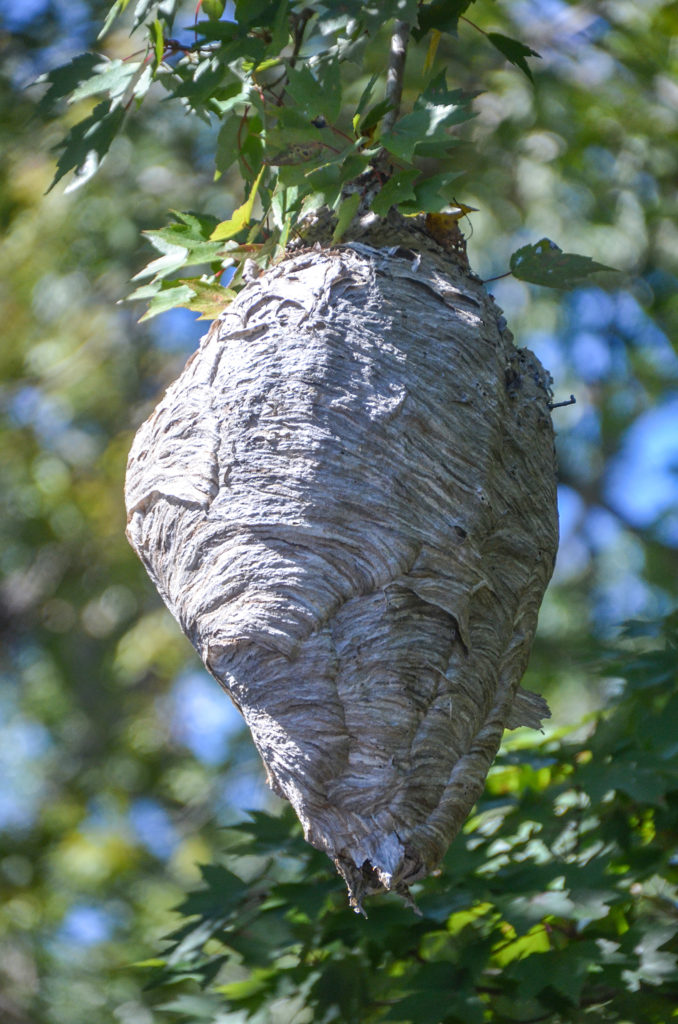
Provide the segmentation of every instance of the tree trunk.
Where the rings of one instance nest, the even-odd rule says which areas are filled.
[[[376,225],[357,242],[300,250],[247,286],[215,323],[133,442],[127,475],[128,535],[160,593],[208,667],[242,712],[266,766],[270,785],[293,804],[309,842],[328,853],[345,879],[356,910],[365,893],[391,889],[408,897],[408,885],[435,868],[480,794],[505,727],[534,726],[549,712],[543,699],[517,687],[526,667],[540,603],[553,567],[557,543],[556,483],[549,378],[532,352],[517,349],[493,300],[459,257],[445,251],[415,224]]]

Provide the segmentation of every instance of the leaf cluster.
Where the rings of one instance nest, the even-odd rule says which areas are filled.
[[[184,41],[172,37],[176,3],[141,0],[135,7],[133,31],[145,27],[145,48],[125,60],[85,55],[43,77],[49,87],[42,101],[46,111],[67,95],[71,103],[101,96],[93,111],[72,127],[62,142],[54,183],[73,170],[75,188],[96,172],[131,107],[142,103],[154,83],[195,116],[219,123],[215,154],[215,178],[236,173],[245,186],[246,200],[229,218],[213,225],[210,233],[190,215],[179,214],[179,223],[146,236],[161,255],[137,276],[151,280],[130,297],[149,301],[148,317],[182,305],[210,319],[231,299],[242,281],[237,267],[248,257],[263,267],[280,257],[302,221],[322,206],[336,214],[335,242],[340,239],[358,210],[384,216],[393,205],[406,215],[442,211],[451,200],[450,184],[463,173],[467,162],[457,129],[473,118],[473,93],[448,86],[444,70],[433,69],[440,38],[455,34],[469,2],[417,4],[416,0],[390,0],[386,4],[346,2],[339,8],[315,2],[302,8],[285,0],[238,1],[230,18],[222,13],[223,4],[206,8]],[[411,111],[400,114],[378,93],[379,70],[363,86],[359,79],[369,48],[388,51],[384,24],[395,17],[410,23],[414,41],[428,43],[424,74],[417,84]],[[531,78],[526,57],[539,55],[518,40],[479,29],[489,44]],[[101,34],[128,8],[128,0],[115,0]],[[564,288],[557,270],[524,278]]]
[[[367,922],[350,914],[339,881],[324,856],[306,845],[291,810],[277,818],[261,813],[227,832],[223,864],[203,869],[203,886],[178,908],[184,922],[155,966],[150,984],[173,996],[163,1005],[184,1020],[213,1019],[219,1011],[241,1012],[252,1022],[269,1022],[272,1004],[281,1007],[289,1019],[351,1022],[395,1021],[407,1024],[474,1024],[540,1020],[573,1024],[589,1012],[601,1021],[640,1020],[664,1024],[678,993],[678,879],[673,846],[678,827],[678,764],[676,760],[678,618],[664,621],[660,644],[651,625],[633,622],[599,669],[617,680],[610,706],[581,727],[527,744],[519,738],[509,742],[491,772],[486,791],[463,833],[452,846],[438,875],[421,884],[414,894],[422,916],[416,918],[393,897],[373,897]]]

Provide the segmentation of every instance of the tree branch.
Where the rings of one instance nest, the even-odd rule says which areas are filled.
[[[390,53],[386,84],[386,98],[391,104],[391,108],[384,117],[382,128],[384,132],[390,131],[395,123],[399,113],[402,92],[407,46],[410,29],[409,23],[402,21],[396,21],[391,41]]]
[[[291,67],[295,67],[303,39],[306,27],[308,22],[315,12],[310,8],[305,8],[298,14],[292,14],[291,17],[293,29],[293,35],[294,41],[292,54],[289,59],[289,63]]]

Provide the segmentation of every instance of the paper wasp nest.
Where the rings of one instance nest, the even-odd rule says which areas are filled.
[[[353,243],[344,246],[300,251],[248,285],[215,323],[133,442],[127,477],[128,535],[164,600],[212,673],[241,710],[267,768],[270,785],[293,804],[310,843],[329,854],[346,881],[356,909],[364,894],[389,888],[407,896],[407,886],[436,867],[479,795],[505,727],[537,726],[549,710],[542,698],[519,688],[557,546],[556,487],[548,376],[532,353],[515,348],[498,310],[478,279],[462,270],[431,242],[420,250]]]

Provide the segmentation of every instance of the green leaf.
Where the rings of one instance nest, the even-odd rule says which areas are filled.
[[[226,998],[226,1004],[229,1008],[246,1010],[248,1017],[261,1007],[270,1002],[277,988],[278,982],[278,973],[275,969],[258,967],[249,972],[249,976],[245,979],[217,986],[215,990]]]
[[[169,211],[178,223],[168,225],[166,230],[176,233],[181,233],[186,239],[186,244],[190,246],[192,241],[198,242],[207,241],[218,223],[218,219],[212,215],[173,210]]]
[[[198,319],[214,319],[237,294],[234,290],[223,287],[215,282],[204,281],[200,278],[188,278],[180,280],[156,280],[150,284],[137,289],[127,297],[127,301],[145,300],[149,301],[149,308],[138,321],[143,322],[171,309],[181,307],[201,314]],[[185,902],[179,909],[183,913],[206,913],[211,904],[202,891],[193,895],[195,898],[191,906],[203,908],[187,911]]]
[[[102,28],[96,39],[100,39],[107,33],[113,22],[124,11],[131,0],[116,0],[108,12]]]
[[[567,290],[575,288],[591,275],[598,272],[615,270],[585,256],[563,252],[554,242],[546,237],[533,245],[527,245],[513,253],[510,259],[510,270],[516,278],[532,283]]]
[[[359,135],[368,135],[371,129],[377,125],[388,111],[393,107],[389,100],[383,100],[370,109],[359,124]]]
[[[227,113],[233,111],[235,107],[242,106],[243,110],[248,106],[256,105],[255,97],[259,99],[256,93],[247,82],[244,83],[237,81],[224,86],[212,100],[212,105],[217,113],[222,117]]]
[[[339,117],[342,106],[342,99],[341,70],[339,62],[335,59],[329,59],[319,65],[318,76],[323,93],[323,101],[324,105],[322,113],[329,122],[333,123]]]
[[[178,284],[172,281],[162,281],[141,287],[127,297],[127,301],[140,300],[149,300],[149,307],[138,322],[144,322],[162,313],[174,308],[187,305],[195,296],[195,292],[188,284]]]
[[[194,295],[186,305],[190,311],[199,313],[198,320],[213,320],[221,314],[225,308],[237,296],[237,291],[219,284],[215,281],[207,281],[195,279],[189,279]]]
[[[263,854],[278,853],[291,847],[303,854],[311,853],[302,838],[299,824],[291,809],[286,807],[281,815],[277,816],[261,811],[249,811],[251,821],[229,827],[229,832],[244,837],[231,849],[239,854],[254,853]]]
[[[287,211],[295,205],[298,193],[298,189],[291,187],[288,189],[284,187],[278,182],[271,196],[270,207],[270,214],[272,218],[274,226],[280,230],[283,228]]]
[[[633,747],[626,753],[618,753],[610,763],[603,763],[602,757],[583,767],[577,775],[593,799],[601,800],[611,791],[623,792],[639,804],[664,805],[666,792],[675,787],[675,780],[662,771],[663,765],[646,753],[639,759],[639,747]]]
[[[393,175],[385,184],[372,202],[371,209],[381,217],[385,217],[391,207],[415,197],[413,182],[421,175],[417,169],[406,169]]]
[[[492,33],[487,33],[487,37],[492,44],[513,64],[523,71],[528,78],[533,82],[533,76],[530,68],[527,63],[525,58],[529,56],[540,58],[540,54],[521,42],[499,33]]]
[[[335,147],[330,148],[333,138],[327,130],[311,123],[307,115],[294,108],[283,108],[274,127],[267,129],[265,141],[266,149],[266,161],[274,166],[303,163],[315,159],[328,159]]]
[[[372,75],[362,93],[356,109],[354,119],[359,118],[369,102],[375,85],[380,77],[378,72]]]
[[[202,0],[201,5],[201,10],[207,15],[210,20],[217,21],[221,18],[225,8],[225,0]]]
[[[318,69],[321,77],[316,78],[306,64],[296,68],[288,67],[287,93],[293,98],[297,110],[304,114],[308,122],[322,115],[331,122],[338,116],[341,106],[341,89],[339,64],[335,61],[329,61]]]
[[[213,98],[221,92],[227,70],[215,56],[210,55],[202,58],[188,69],[183,69],[185,76],[184,81],[172,91],[174,97],[186,99],[193,110],[202,116],[206,118],[206,108],[211,109],[210,105]]]
[[[318,1019],[348,1021],[360,1021],[364,1020],[369,1000],[369,966],[357,953],[343,952],[343,956],[338,950],[336,955],[325,963],[312,984],[309,995],[309,1002],[318,1008]]]
[[[238,158],[238,139],[241,123],[241,118],[234,115],[227,118],[221,125],[217,138],[215,154],[215,162],[217,177],[226,172]]]
[[[156,68],[162,62],[165,46],[163,28],[159,19],[155,19],[149,27],[149,34],[153,47]]]
[[[531,896],[525,895],[516,896],[502,902],[502,906],[506,919],[515,927],[518,932],[523,932],[532,925],[541,922],[545,917],[552,916],[569,918],[575,906],[566,891],[554,890],[553,891],[539,892]]]
[[[265,52],[264,45],[256,40],[248,40],[243,30],[243,26],[233,21],[200,21],[191,26],[191,30],[199,37],[207,40],[218,41],[222,44],[220,52],[225,63],[230,63],[232,59],[248,56],[254,59],[256,54],[263,58]]]
[[[638,935],[639,940],[635,946],[634,951],[638,956],[640,961],[638,969],[624,971],[624,978],[631,988],[636,988],[642,983],[658,986],[666,981],[674,982],[678,981],[678,957],[675,952],[667,951],[661,948],[674,941],[678,927],[678,922],[666,927],[654,928]],[[641,932],[637,927],[636,932]]]
[[[584,985],[599,956],[598,948],[593,941],[581,941],[563,949],[554,950],[527,957],[510,965],[506,970],[507,977],[517,983],[521,998],[528,999],[538,995],[548,988],[553,988],[570,1004],[577,1005]]]
[[[298,68],[289,67],[287,73],[288,78],[287,85],[287,91],[293,100],[297,109],[304,114],[308,122],[323,113],[323,105],[324,99],[321,86],[307,65],[303,65]]]
[[[209,236],[219,222],[214,217],[171,211],[179,223],[172,223],[161,229],[144,233],[156,250],[162,253],[162,257],[153,261],[136,274],[133,280],[140,280],[155,274],[155,280],[159,280],[182,267],[206,263],[213,263],[226,254],[227,248],[222,241],[209,241]]]
[[[338,210],[337,223],[332,236],[332,240],[335,244],[340,241],[343,235],[353,219],[360,204],[360,194],[357,192],[352,194],[342,201]]]
[[[431,29],[457,36],[458,21],[474,0],[433,0],[433,2],[420,4],[418,14],[418,24],[413,27],[411,35],[419,42]]]
[[[455,964],[447,962],[427,962],[418,967],[411,980],[407,979],[399,986],[410,990],[410,994],[397,1001],[386,1015],[384,1020],[415,1022],[419,1024],[440,1024],[441,1019],[452,1019],[469,1024],[481,1024],[486,1019],[483,1006],[475,992],[466,973],[459,972]]]
[[[120,59],[110,60],[106,59],[97,64],[94,70],[95,74],[88,80],[83,82],[73,90],[69,102],[75,102],[87,97],[99,94],[107,94],[112,101],[122,97],[127,90],[134,76],[143,66],[141,61],[124,61]]]
[[[198,995],[192,994],[182,994],[159,1006],[158,1010],[165,1010],[179,1015],[178,1020],[185,1024],[212,1024],[219,1019],[223,1019],[220,1010],[219,1001],[213,993],[202,993]]]
[[[65,138],[58,145],[63,151],[57,162],[56,172],[53,180],[49,187],[48,192],[71,170],[76,170],[76,185],[84,184],[98,169],[112,142],[121,127],[125,112],[122,106],[113,107],[110,101],[104,101],[95,108],[90,116],[73,126]]]
[[[224,911],[235,906],[242,895],[247,892],[248,886],[243,880],[223,865],[205,864],[199,866],[200,873],[207,889],[197,894],[208,891],[214,903],[218,903],[219,907],[210,908],[209,916],[218,910],[217,916],[223,916]],[[182,913],[187,914],[196,912],[184,908],[186,904],[182,904]],[[191,897],[186,898],[190,901]]]
[[[159,233],[146,232],[146,235],[157,250],[163,253],[162,258],[153,260],[148,264],[131,279],[134,281],[152,277],[156,281],[184,266],[188,255],[188,249],[183,245],[169,242]]]
[[[154,16],[160,19],[164,24],[167,31],[171,31],[178,5],[178,0],[137,0],[134,18],[133,31],[140,27],[146,19]]]
[[[475,117],[470,108],[472,96],[460,89],[448,90],[443,71],[415,101],[413,111],[396,121],[392,129],[380,137],[381,144],[401,160],[409,161],[417,154],[427,155],[431,152],[437,155],[457,142],[449,134],[449,128]]]
[[[415,214],[421,212],[439,212],[454,202],[454,198],[449,187],[453,181],[460,177],[465,172],[459,171],[446,171],[418,181],[414,188],[414,196],[413,200],[398,200],[398,209],[405,214]]]
[[[288,43],[290,32],[289,7],[288,0],[280,0],[275,18],[273,24],[271,34],[271,40],[268,46],[268,52],[276,55],[280,53]]]
[[[154,260],[135,275],[132,280],[141,280],[153,276],[156,281],[183,267],[194,266],[205,263],[212,263],[224,255],[224,247],[222,242],[191,242],[182,244],[181,234],[177,232],[177,240],[172,241],[168,240],[169,230],[165,229],[157,232],[144,232],[145,236],[151,241],[155,248],[163,254],[161,258]]]
[[[266,167],[262,166],[252,186],[247,200],[233,212],[231,218],[218,224],[210,235],[212,241],[231,239],[248,225],[250,220],[254,203],[259,186]]]
[[[36,80],[35,84],[49,83],[49,87],[38,103],[37,109],[44,116],[51,114],[58,100],[71,94],[80,84],[90,79],[101,62],[101,56],[94,54],[83,54],[76,57],[70,62],[42,75]]]
[[[327,8],[330,13],[329,22],[336,22],[337,16],[337,7],[344,15],[349,15],[357,21],[361,30],[371,36],[377,34],[390,19],[397,18],[412,24],[416,21],[417,14],[418,0],[342,0],[341,5],[323,4],[318,6]]]

